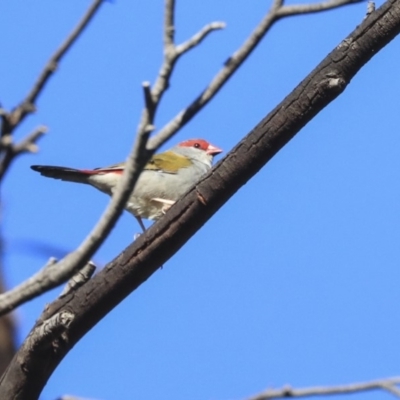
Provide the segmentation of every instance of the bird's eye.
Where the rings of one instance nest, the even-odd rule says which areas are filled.
[[[195,148],[200,148],[200,144],[198,143],[196,143],[192,146]]]

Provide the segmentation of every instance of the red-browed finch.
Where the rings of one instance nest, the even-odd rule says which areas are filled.
[[[166,152],[155,154],[146,165],[139,177],[134,189],[125,207],[126,210],[135,216],[143,230],[145,229],[142,219],[158,220],[166,211],[175,202],[207,172],[211,169],[213,157],[223,151],[219,148],[202,139],[192,139],[180,143]],[[34,165],[30,167],[44,176],[71,182],[85,183],[93,186],[106,194],[111,195],[116,187],[123,173],[125,163],[121,163],[102,168],[98,168],[91,170],[81,170],[63,167]]]

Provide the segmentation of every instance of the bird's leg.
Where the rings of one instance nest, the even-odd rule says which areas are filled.
[[[139,224],[143,231],[144,233],[146,230],[146,229],[141,218],[142,217],[135,216],[135,217],[137,220]]]

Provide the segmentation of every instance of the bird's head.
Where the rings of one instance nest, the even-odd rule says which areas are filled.
[[[190,148],[195,149],[201,152],[205,152],[206,154],[210,156],[214,156],[222,152],[223,150],[213,145],[207,141],[203,139],[189,139],[178,144],[179,149],[180,148]]]

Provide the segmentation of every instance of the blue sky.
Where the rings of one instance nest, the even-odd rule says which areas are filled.
[[[399,375],[399,270],[400,183],[399,92],[400,42],[397,38],[366,65],[337,100],[318,115],[205,225],[173,259],[117,307],[76,345],[48,382],[41,398],[51,400],[65,393],[105,400],[139,399],[212,400],[243,399],[266,388],[290,384],[296,387],[339,384]],[[76,247],[92,227],[109,200],[104,195],[88,187],[43,178],[29,169],[33,163],[88,168],[124,161],[131,146],[142,106],[141,81],[154,81],[162,59],[162,0],[148,2],[108,1],[65,59],[38,101],[38,113],[24,121],[15,136],[21,138],[38,125],[46,124],[51,132],[40,141],[40,153],[19,158],[9,172],[2,189],[3,232],[7,244],[6,273],[9,286],[14,286],[38,270],[51,255],[60,256]],[[367,5],[363,3],[332,11],[280,21],[216,98],[165,147],[187,138],[204,137],[227,152],[302,80],[322,59],[363,20]],[[270,5],[262,1],[229,0],[194,2],[177,2],[176,37],[180,43],[210,21],[226,21],[227,29],[217,32],[179,61],[155,123],[160,128],[203,89],[232,52],[242,43]],[[36,1],[15,0],[0,3],[0,29],[2,40],[0,99],[3,107],[12,108],[26,95],[45,63],[91,2],[50,0]],[[124,249],[139,230],[136,221],[126,213],[94,259],[102,267]],[[22,341],[46,303],[57,297],[57,289],[21,307],[16,313]],[[389,395],[376,392],[352,396],[365,399],[386,399]]]

